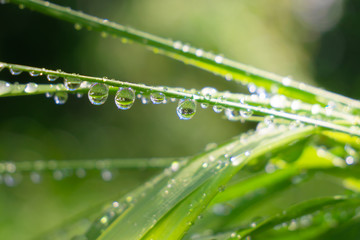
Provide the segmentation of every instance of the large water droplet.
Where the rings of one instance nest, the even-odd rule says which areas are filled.
[[[119,89],[116,94],[115,99],[115,103],[118,108],[122,110],[126,110],[131,108],[135,101],[135,93],[133,89],[129,88],[119,88]]]
[[[90,102],[95,105],[101,105],[105,103],[108,97],[108,95],[109,89],[107,85],[102,83],[95,83],[93,84],[92,84],[88,92],[88,97]]]
[[[38,87],[39,86],[35,83],[29,83],[27,84],[26,85],[24,91],[27,93],[33,93],[37,91]]]
[[[223,111],[223,106],[218,105],[214,105],[213,107],[213,111],[216,113],[219,113]]]
[[[184,99],[186,100],[180,100],[177,109],[177,113],[178,117],[182,120],[188,120],[192,118],[195,115],[196,111],[196,105],[195,101],[188,99]]]
[[[159,104],[166,103],[166,98],[164,94],[160,92],[155,92],[150,94],[150,98],[153,104]]]
[[[225,115],[228,120],[233,120],[231,121],[237,120],[240,115],[240,112],[237,110],[227,108],[225,111]]]
[[[64,84],[65,88],[71,91],[73,91],[79,88],[81,84],[81,80],[77,78],[68,77],[64,79]]]
[[[55,103],[60,105],[65,104],[68,98],[68,94],[65,92],[57,92],[56,94],[55,92],[54,99]]]
[[[58,77],[59,76],[51,75],[47,75],[47,79],[50,81],[55,81]]]
[[[10,92],[11,91],[11,87],[10,83],[9,83],[5,81],[1,81],[0,79],[0,95],[2,95]]]
[[[14,69],[10,68],[9,70],[12,75],[18,75],[22,73],[22,70]]]

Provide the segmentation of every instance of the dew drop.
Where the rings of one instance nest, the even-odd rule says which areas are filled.
[[[203,55],[204,51],[202,49],[198,49],[195,51],[195,55],[198,57],[201,57]]]
[[[223,110],[223,106],[218,105],[214,105],[213,107],[213,111],[216,113],[221,113]]]
[[[205,99],[209,100],[211,97],[217,93],[217,90],[214,88],[208,87],[206,87],[201,90],[201,94],[205,97]]]
[[[63,179],[64,177],[64,173],[60,170],[55,170],[53,173],[53,177],[54,179],[59,181]]]
[[[321,106],[318,104],[314,104],[313,106],[312,104],[311,111],[313,115],[319,114],[321,110]]]
[[[206,162],[205,161],[202,165],[203,168],[207,168],[208,167],[208,163]]]
[[[216,63],[221,64],[223,61],[223,57],[219,55],[217,56],[216,56],[214,60],[215,60]]]
[[[205,109],[208,108],[209,104],[207,103],[200,103],[201,108]]]
[[[111,171],[107,170],[103,170],[101,173],[101,176],[104,181],[111,181],[113,176],[112,175]]]
[[[75,25],[74,23],[74,28],[77,30],[81,30],[82,29],[82,25],[78,23],[76,23]]]
[[[240,112],[236,110],[227,108],[226,110],[225,108],[225,115],[228,120],[232,120],[233,121],[237,119],[238,119],[239,115],[240,117]]]
[[[119,88],[115,96],[115,103],[118,108],[122,110],[127,110],[131,108],[135,101],[135,91],[130,88]]]
[[[195,101],[188,99],[184,100],[180,100],[177,107],[177,113],[178,117],[182,120],[188,120],[192,118],[195,115],[196,111],[196,105]]]
[[[171,171],[175,172],[179,170],[180,166],[179,162],[178,161],[174,161],[173,163],[172,161],[171,167]]]
[[[40,174],[36,172],[31,172],[30,174],[30,178],[32,182],[36,184],[40,183],[42,179]]]
[[[78,178],[84,178],[86,176],[86,172],[85,169],[81,168],[80,168],[78,169],[77,169],[75,173]]]
[[[148,104],[150,100],[149,99],[147,96],[142,96],[141,99],[142,104]]]
[[[22,70],[14,69],[10,68],[9,70],[12,75],[18,75],[22,73]]]
[[[108,95],[109,89],[107,85],[102,83],[95,83],[93,84],[92,84],[88,92],[88,97],[90,102],[95,105],[101,105],[105,103],[108,97]]]
[[[164,94],[160,92],[155,92],[150,94],[150,99],[153,104],[161,104],[166,103],[166,98]]]
[[[81,84],[81,80],[77,78],[68,77],[64,79],[64,85],[67,90],[73,91],[79,88]]]
[[[252,116],[253,112],[251,109],[247,109],[245,110],[240,110],[240,113],[241,117],[246,118],[248,118]]]
[[[0,72],[4,69],[4,65],[2,64],[0,64]],[[0,1],[1,1],[2,0],[0,0]]]
[[[39,86],[35,83],[30,83],[26,84],[24,91],[24,92],[29,93],[33,93],[37,91],[38,87]]]
[[[0,80],[0,95],[2,95],[10,92],[11,90],[11,84],[5,81]]]
[[[292,82],[292,79],[289,77],[284,77],[282,80],[282,84],[285,86],[289,86]]]
[[[255,84],[251,83],[248,85],[248,91],[251,93],[255,93],[257,88]]]
[[[79,99],[83,97],[83,93],[77,93],[76,95],[77,99],[78,97]]]
[[[292,101],[291,105],[291,109],[294,111],[300,110],[302,106],[302,102],[299,100],[295,100],[293,101]]]
[[[68,94],[65,92],[57,92],[56,94],[55,92],[54,99],[55,103],[59,105],[65,104],[68,98]]]
[[[182,47],[182,43],[180,41],[176,41],[173,43],[173,47],[176,49],[181,49]]]
[[[45,94],[46,99],[47,98],[51,98],[53,95],[53,93],[47,92]]]
[[[32,77],[36,77],[40,75],[40,73],[38,72],[33,71],[29,72],[29,75]]]
[[[285,96],[283,95],[273,95],[275,96],[271,97],[270,101],[270,105],[275,108],[284,108],[286,104],[287,100]]]
[[[59,76],[51,75],[47,75],[48,82],[49,81],[54,81],[59,78],[57,77]]]

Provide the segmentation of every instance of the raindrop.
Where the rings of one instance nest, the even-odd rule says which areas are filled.
[[[217,93],[217,90],[214,88],[208,87],[206,87],[201,90],[201,94],[205,97],[205,99],[209,100],[211,97]]]
[[[217,56],[216,56],[214,60],[215,60],[216,63],[221,64],[223,61],[223,57],[219,55]]]
[[[319,114],[321,110],[321,106],[318,104],[314,104],[313,106],[312,104],[311,111],[313,115]]]
[[[29,75],[32,77],[36,77],[40,75],[40,73],[38,72],[33,71],[29,72]]]
[[[39,173],[35,172],[31,172],[30,174],[30,178],[33,183],[37,184],[41,182],[41,175]]]
[[[155,92],[150,94],[150,99],[153,104],[161,104],[166,103],[166,98],[164,94],[160,92]]]
[[[0,80],[0,95],[2,95],[10,92],[11,90],[11,84],[5,81]]]
[[[66,102],[68,98],[68,94],[65,92],[57,92],[56,94],[55,92],[54,99],[55,103],[59,105],[65,104],[65,102]]]
[[[218,105],[214,105],[213,107],[213,111],[216,113],[221,113],[223,110],[223,106]]]
[[[255,93],[257,88],[255,84],[251,83],[248,85],[248,91],[251,93]]]
[[[171,171],[175,172],[179,170],[180,166],[179,162],[177,161],[173,161],[175,162],[172,162],[170,169],[171,167]]]
[[[108,97],[108,95],[109,89],[107,85],[102,83],[95,83],[93,84],[92,84],[88,92],[88,97],[90,102],[95,105],[101,105],[105,103]]]
[[[108,181],[112,180],[112,176],[113,178],[111,171],[107,170],[103,170],[101,173],[101,176],[104,181]]]
[[[177,113],[178,117],[182,120],[188,120],[192,118],[195,115],[196,111],[196,105],[195,101],[188,99],[184,99],[186,100],[180,100],[177,107]]]
[[[59,76],[51,75],[47,75],[48,82],[49,81],[54,81],[59,78],[57,77]]]
[[[270,101],[270,105],[275,108],[284,108],[287,101],[286,97],[283,95],[273,95],[275,96],[271,97]]]
[[[238,119],[239,115],[240,117],[240,112],[236,110],[227,108],[225,111],[225,115],[228,120],[234,120]]]
[[[53,93],[47,92],[45,94],[46,99],[47,98],[51,98],[53,95]]]
[[[81,80],[77,78],[76,78],[69,77],[64,79],[64,85],[67,90],[73,91],[79,88],[81,84]]]
[[[135,91],[130,88],[119,88],[119,89],[116,94],[115,99],[115,103],[118,108],[122,110],[126,110],[131,108],[135,101]]]
[[[14,69],[10,68],[9,70],[12,75],[18,75],[22,73],[22,70]]]
[[[82,29],[82,25],[78,23],[76,23],[75,25],[74,23],[74,28],[77,30],[81,30]]]
[[[248,118],[252,116],[253,112],[251,109],[247,109],[245,110],[240,110],[240,113],[241,117],[246,118]]]
[[[200,103],[201,108],[205,109],[208,108],[209,104],[207,103]]]
[[[29,83],[27,84],[26,85],[24,91],[24,92],[29,93],[33,93],[37,91],[38,85],[35,83]]]

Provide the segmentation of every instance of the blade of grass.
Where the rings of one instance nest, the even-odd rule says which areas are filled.
[[[106,19],[102,19],[77,11],[41,0],[9,0],[10,3],[14,3],[56,18],[71,22],[87,28],[114,36],[122,37],[131,41],[139,43],[149,47],[155,52],[203,69],[226,77],[245,84],[252,82],[269,90],[277,88],[279,93],[296,99],[300,99],[306,102],[313,103],[319,103],[324,106],[333,101],[347,105],[353,108],[360,109],[360,102],[356,100],[352,99],[292,80],[287,77],[283,77],[245,65],[199,49],[184,45],[180,42],[158,37],[148,33],[143,32],[111,22]]]

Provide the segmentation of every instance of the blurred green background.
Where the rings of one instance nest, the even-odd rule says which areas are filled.
[[[285,76],[290,75],[297,80],[317,85],[359,99],[360,75],[358,64],[360,32],[360,2],[340,0],[239,0],[217,1],[213,0],[181,1],[154,0],[122,1],[67,1],[55,2],[76,9],[157,35],[182,41],[244,63]],[[40,96],[33,97],[0,98],[0,161],[96,159],[126,157],[176,157],[193,155],[199,152],[210,142],[222,142],[255,125],[224,121],[222,114],[216,114],[209,109],[199,109],[192,121],[180,121],[175,112],[176,104],[156,105],[142,105],[138,100],[129,111],[118,110],[110,97],[104,106],[92,106],[85,95],[81,100],[71,95],[66,105],[55,105],[53,100]],[[121,44],[120,39],[102,38],[99,33],[84,30],[76,31],[72,25],[10,4],[0,5],[0,61],[56,69],[87,75],[112,78],[132,82],[200,89],[206,86],[213,86],[220,90],[245,91],[243,87],[198,69],[153,53],[138,45]],[[33,184],[27,175],[22,176],[22,181],[15,188],[0,184],[0,239],[28,239],[56,226],[71,217],[95,204],[121,195],[148,179],[155,171],[118,171],[110,182],[103,181],[99,172],[91,171],[85,179],[71,177],[61,181],[54,180],[50,174],[44,175],[41,184]],[[24,82],[35,81],[46,83],[45,77],[32,78],[23,73],[19,76],[12,76],[5,70],[0,73],[0,80]],[[313,194],[326,194],[327,188]],[[290,191],[288,198],[299,198]],[[323,184],[318,178],[317,184]]]

